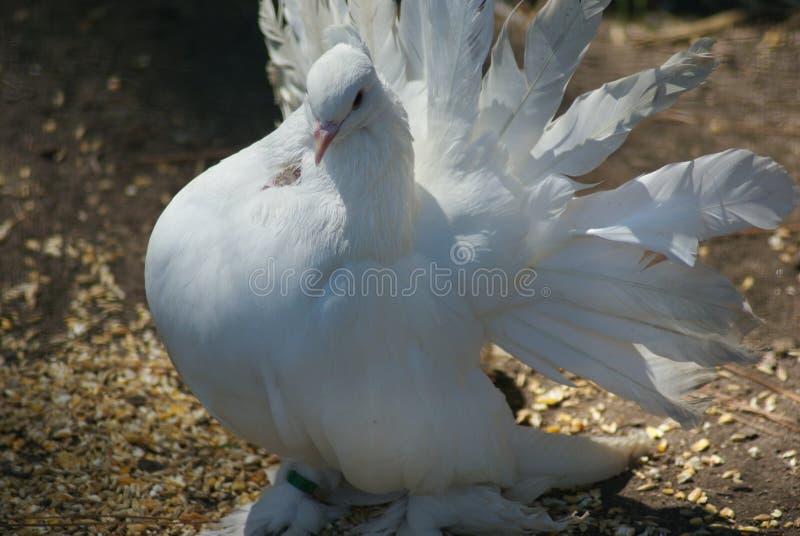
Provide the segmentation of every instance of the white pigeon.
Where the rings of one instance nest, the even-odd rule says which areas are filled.
[[[154,320],[178,372],[207,409],[233,432],[283,458],[281,470],[256,504],[222,530],[250,535],[314,533],[358,504],[389,504],[384,514],[359,527],[363,534],[520,534],[561,529],[571,520],[552,520],[543,509],[527,506],[548,488],[596,482],[622,471],[645,447],[641,438],[567,437],[516,425],[503,397],[479,368],[480,349],[492,342],[551,379],[570,384],[560,371],[565,368],[652,412],[692,424],[697,416],[684,396],[708,378],[709,366],[749,359],[738,340],[756,321],[746,301],[724,277],[695,263],[698,241],[751,227],[774,228],[797,202],[792,180],[776,162],[743,150],[731,150],[664,167],[612,190],[576,197],[583,185],[571,180],[597,167],[642,119],[669,106],[680,94],[701,84],[716,66],[706,38],[657,67],[611,83],[577,98],[565,113],[554,118],[567,84],[596,30],[608,0],[549,0],[529,26],[522,69],[516,64],[505,25],[490,53],[494,13],[490,0],[403,0],[399,15],[393,0],[286,0],[278,12],[265,0],[259,13],[271,59],[270,74],[286,119],[274,132],[201,174],[175,196],[153,229],[146,258],[146,290]]]

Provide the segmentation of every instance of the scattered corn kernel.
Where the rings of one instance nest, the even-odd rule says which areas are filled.
[[[678,474],[676,479],[679,484],[685,483],[691,480],[696,473],[696,471],[691,467],[687,467],[682,471]]]
[[[719,416],[718,421],[719,424],[728,424],[732,423],[735,419],[734,420],[734,415],[730,413],[724,413]]]
[[[740,286],[743,291],[746,291],[751,290],[755,283],[755,280],[753,276],[749,275],[745,277]]]
[[[735,515],[735,514],[734,510],[729,507],[723,507],[719,512],[720,517],[722,517],[728,519],[734,519]]]
[[[653,439],[661,439],[663,436],[663,431],[662,431],[658,428],[650,426],[647,426],[645,430],[648,436]]]

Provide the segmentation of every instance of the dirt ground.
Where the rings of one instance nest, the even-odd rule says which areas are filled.
[[[264,73],[265,51],[257,28],[254,1],[144,0],[136,2],[3,0],[0,4],[0,478],[0,532],[26,534],[192,534],[203,524],[258,496],[276,459],[228,434],[212,420],[180,382],[160,344],[144,303],[143,260],[149,232],[164,205],[187,181],[220,158],[269,133],[278,115]],[[583,382],[575,389],[563,389],[502,356],[487,356],[486,368],[508,397],[521,422],[564,433],[618,434],[641,428],[654,438],[653,454],[632,471],[594,487],[554,492],[539,501],[556,514],[590,513],[573,531],[588,534],[733,534],[746,531],[800,535],[800,351],[797,340],[800,311],[800,218],[796,213],[779,231],[743,233],[704,244],[701,260],[723,272],[742,289],[764,323],[744,340],[763,360],[757,367],[727,369],[700,393],[710,398],[703,426],[683,431]],[[800,179],[800,15],[782,20],[747,20],[715,31],[721,65],[711,81],[638,129],[623,148],[590,177],[614,184],[666,164],[737,146],[773,157]],[[572,83],[569,97],[634,71],[659,64],[688,41],[665,37],[662,30],[686,24],[661,18],[632,23],[607,20]]]

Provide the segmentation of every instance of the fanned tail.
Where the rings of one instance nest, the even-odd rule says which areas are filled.
[[[696,422],[694,407],[682,399],[709,378],[708,368],[728,362],[748,362],[753,357],[738,345],[743,335],[758,324],[748,304],[727,280],[710,270],[694,264],[699,240],[730,233],[751,226],[770,228],[777,226],[797,204],[797,192],[783,169],[772,160],[741,150],[731,150],[682,163],[672,164],[611,190],[569,200],[552,187],[536,189],[548,196],[531,202],[546,207],[548,202],[563,210],[542,211],[533,217],[532,238],[528,240],[539,296],[506,302],[486,321],[495,342],[534,368],[558,381],[565,382],[558,369],[562,367],[592,380],[613,393],[635,401],[651,413],[668,415],[685,424]],[[562,184],[554,175],[540,185]]]
[[[695,422],[694,410],[682,398],[709,378],[706,368],[729,361],[746,362],[751,355],[737,346],[741,336],[757,324],[746,302],[726,279],[701,266],[690,267],[668,261],[652,264],[642,249],[597,238],[576,238],[536,265],[538,296],[507,305],[506,310],[497,312],[487,323],[497,343],[531,366],[557,379],[553,370],[562,367],[594,381],[609,391],[637,402],[650,413],[670,416],[683,423]]]
[[[508,154],[508,167],[522,185],[522,209],[529,217],[529,232],[524,241],[525,265],[536,271],[535,295],[484,301],[482,313],[492,340],[537,370],[559,382],[569,384],[559,370],[563,368],[590,379],[612,392],[635,401],[651,413],[670,416],[685,424],[696,422],[696,409],[685,397],[710,377],[708,368],[727,362],[747,362],[753,357],[738,345],[742,335],[758,323],[747,303],[724,278],[694,263],[699,241],[750,227],[775,228],[798,203],[791,179],[775,161],[740,150],[732,150],[665,167],[627,183],[617,189],[574,198],[581,186],[570,178],[591,172],[622,144],[633,128],[645,118],[670,106],[681,94],[702,84],[718,64],[710,52],[713,39],[703,38],[659,66],[610,83],[577,98],[565,113],[552,120],[566,85],[598,26],[606,1],[550,0],[535,18],[527,34],[524,66],[518,67],[510,46],[506,21],[494,47],[480,97],[480,113],[472,136],[495,135]]]

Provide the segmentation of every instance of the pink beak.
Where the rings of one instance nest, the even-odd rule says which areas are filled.
[[[313,128],[315,152],[315,162],[318,166],[326,151],[338,132],[339,128],[339,123],[329,122],[321,124],[318,122],[314,122]]]

